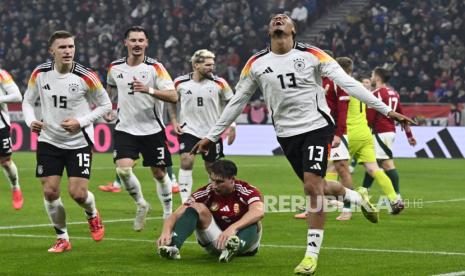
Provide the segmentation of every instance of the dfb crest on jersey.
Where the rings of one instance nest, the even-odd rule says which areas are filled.
[[[71,83],[70,85],[69,83],[69,89],[68,89],[70,93],[77,93],[79,90],[79,85],[75,83]]]
[[[300,72],[304,70],[306,66],[303,58],[297,58],[293,60],[294,62],[294,67],[296,71]]]
[[[144,80],[148,79],[149,72],[147,71],[142,71],[139,73],[141,78]]]

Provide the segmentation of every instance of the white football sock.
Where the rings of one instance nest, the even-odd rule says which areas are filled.
[[[88,191],[87,192],[87,196],[86,200],[82,203],[79,204],[81,207],[85,209],[85,212],[88,219],[93,218],[97,216],[97,211],[95,202],[95,198],[92,192]]]
[[[344,188],[345,190],[344,201],[347,201],[358,206],[360,206],[362,202],[362,200],[361,195],[357,192],[350,189]]]
[[[18,171],[16,166],[14,162],[11,159],[10,164],[10,165],[6,167],[3,167],[3,171],[5,175],[8,179],[10,183],[10,187],[14,190],[19,190],[20,188],[19,182]]]
[[[145,204],[146,202],[143,196],[141,185],[138,179],[135,175],[132,170],[132,168],[117,168],[117,172],[120,178],[120,180],[124,185],[127,191],[134,200],[135,200],[136,204]]]
[[[191,193],[193,184],[192,171],[193,170],[186,170],[180,169],[179,172],[179,178],[180,194],[182,203],[185,203],[189,197]]]
[[[49,218],[55,229],[56,233],[58,239],[62,239],[69,240],[69,237],[67,232],[66,221],[66,215],[64,207],[61,198],[51,201],[49,201],[44,198],[44,205]]]
[[[157,192],[158,196],[163,208],[163,217],[166,218],[172,213],[172,184],[170,179],[167,173],[165,173],[165,175],[161,181],[160,181],[155,178],[154,179],[155,182],[157,187]]]
[[[323,239],[323,234],[324,230],[322,229],[308,229],[307,240],[307,247],[306,251],[305,256],[312,256],[310,257],[318,258],[318,256],[321,246]]]

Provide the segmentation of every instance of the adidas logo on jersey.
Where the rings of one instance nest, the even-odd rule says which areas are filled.
[[[339,157],[339,155],[340,154],[336,153],[332,156],[335,157]]]
[[[159,166],[163,166],[167,164],[163,161],[165,160],[161,160],[157,162],[156,165]]]
[[[186,95],[191,95],[192,93],[189,89],[186,93]]]
[[[89,169],[87,168],[80,173],[82,174],[89,175]]]
[[[44,90],[51,90],[51,88],[49,84],[45,84],[42,88]]]
[[[116,78],[118,78],[122,79],[123,78],[123,74],[121,73],[117,75]]]
[[[220,209],[220,211],[225,212],[229,212],[230,210],[228,206],[227,205],[225,206],[224,207]]]
[[[321,167],[319,163],[318,163],[314,164],[314,165],[310,167],[310,169],[317,170],[321,170]]]
[[[261,74],[263,75],[264,74],[273,72],[273,70],[269,67],[265,68],[267,69]]]

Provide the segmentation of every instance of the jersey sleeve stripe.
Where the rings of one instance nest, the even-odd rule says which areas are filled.
[[[307,47],[307,51],[318,58],[318,60],[322,63],[333,61],[333,58],[329,55],[327,54],[323,51],[317,48],[313,47],[309,47],[308,49]]]
[[[97,75],[92,71],[88,70],[77,64],[74,69],[73,72],[74,73],[80,77],[85,81],[89,88],[90,92],[94,92],[99,89],[102,89],[103,87]]]
[[[178,85],[179,85],[184,82],[188,81],[192,78],[190,78],[190,74],[186,75],[185,75],[177,77],[174,81],[175,90],[176,88],[177,90]]]
[[[171,77],[164,67],[159,63],[158,63],[153,64],[153,65],[156,71],[157,76],[163,79],[167,80],[171,80]]]
[[[242,70],[241,74],[241,78],[245,77],[249,75],[252,64],[259,58],[269,53],[270,50],[268,48],[261,51],[260,51],[254,55],[248,60],[246,64]]]
[[[13,82],[13,80],[10,74],[5,70],[0,69],[0,83],[4,84],[8,84]]]
[[[28,83],[28,86],[34,86],[36,82],[36,80],[38,76],[41,72],[46,72],[51,70],[52,68],[52,64],[51,62],[47,62],[47,63],[42,64],[37,67],[34,70],[31,75],[31,77]]]
[[[248,206],[249,205],[254,202],[262,200],[259,198],[261,197],[254,197],[250,198],[247,202]]]

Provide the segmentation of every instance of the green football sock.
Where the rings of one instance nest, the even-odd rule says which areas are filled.
[[[400,194],[400,185],[399,176],[397,171],[394,167],[394,169],[385,171],[386,175],[390,178],[394,189],[397,194]]]
[[[374,180],[374,178],[369,175],[369,174],[365,172],[364,178],[363,181],[363,185],[362,185],[363,187],[368,189],[371,188],[372,184]]]
[[[255,222],[255,224],[250,225],[238,231],[237,235],[241,241],[239,250],[239,254],[244,253],[244,250],[249,249],[253,242],[257,241],[258,230],[258,226]]]
[[[184,214],[180,216],[176,223],[174,227],[173,235],[171,245],[176,245],[177,248],[180,249],[186,239],[193,233],[196,228],[199,219],[199,215],[197,211],[193,208],[190,207],[185,210]]]

